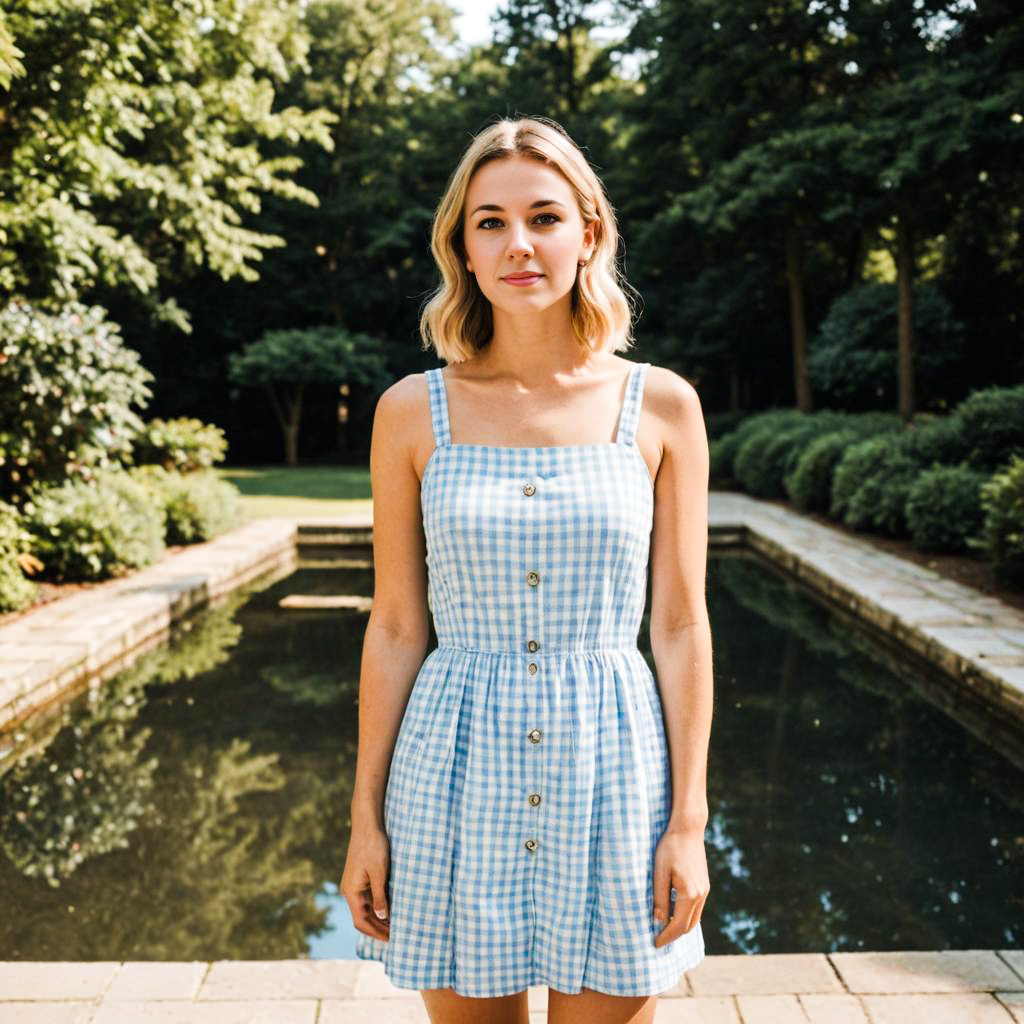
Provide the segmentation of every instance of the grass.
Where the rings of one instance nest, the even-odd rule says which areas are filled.
[[[306,518],[344,516],[357,512],[371,513],[370,467],[332,466],[295,467],[269,466],[217,468],[218,475],[236,486],[242,494],[241,507],[242,523],[260,518],[279,516]]]

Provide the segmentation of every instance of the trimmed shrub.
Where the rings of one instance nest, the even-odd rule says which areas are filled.
[[[225,459],[227,444],[223,430],[212,424],[205,424],[198,419],[182,417],[173,420],[155,419],[147,422],[132,446],[132,459],[138,465],[157,464],[168,470],[177,470],[183,474],[211,467]]]
[[[190,544],[208,540],[237,524],[239,517],[239,491],[234,485],[220,479],[212,468],[184,474],[166,470],[157,464],[132,468],[128,473],[147,488],[164,511],[164,537],[167,544]]]
[[[884,434],[860,442],[850,447],[835,468],[829,514],[855,529],[875,529],[893,536],[906,535],[907,529],[904,509],[909,489],[922,467],[916,459],[906,453],[906,444],[890,435]]]
[[[772,428],[779,429],[806,419],[804,415],[795,409],[773,409],[747,416],[740,425],[720,438],[710,442],[710,479],[721,480],[732,479],[735,475],[734,460],[739,449],[749,437],[756,433]]]
[[[43,563],[42,578],[58,582],[94,581],[120,575],[158,560],[164,552],[164,511],[149,490],[123,470],[96,470],[93,480],[76,479],[55,487],[35,489],[25,507],[25,525],[34,537],[33,552]]]
[[[905,516],[910,535],[916,548],[930,551],[957,553],[967,550],[967,538],[977,534],[982,524],[983,514],[980,499],[980,487],[987,479],[987,475],[963,466],[935,465],[919,473],[908,491],[905,507]]]
[[[34,600],[39,587],[24,576],[19,559],[25,556],[33,539],[31,534],[24,528],[16,508],[0,501],[0,612],[14,611],[29,606]]]
[[[849,447],[862,439],[861,431],[852,427],[820,435],[802,450],[793,468],[785,477],[784,484],[787,495],[800,510],[828,514],[829,509],[834,469]]]
[[[752,433],[743,443],[736,453],[734,461],[734,477],[746,492],[761,497],[785,497],[784,478],[806,446],[819,434],[820,428],[812,417],[804,416],[801,422],[777,428],[770,425]]]
[[[955,411],[962,423],[968,450],[968,463],[972,468],[990,473],[1005,467],[1014,456],[1024,456],[1024,384],[1013,388],[994,387],[975,391],[957,406]]]
[[[968,540],[968,546],[982,550],[993,563],[993,571],[1006,580],[1024,585],[1024,458],[1015,456],[1005,468],[996,473],[981,486],[981,504],[984,515],[983,527],[979,538]]]
[[[971,447],[964,428],[964,420],[956,413],[940,417],[919,416],[905,429],[902,439],[908,453],[924,466],[937,464],[949,466],[961,464],[969,458]]]

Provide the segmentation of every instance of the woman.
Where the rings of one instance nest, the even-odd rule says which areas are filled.
[[[549,985],[549,1022],[650,1022],[658,997],[705,956],[699,919],[710,888],[703,839],[707,818],[706,767],[712,708],[711,640],[705,601],[708,448],[701,407],[694,389],[675,372],[615,356],[630,344],[631,316],[616,267],[617,232],[611,207],[585,157],[557,124],[543,117],[496,121],[475,137],[452,177],[433,222],[432,250],[444,280],[422,313],[421,332],[447,366],[407,376],[383,394],[376,409],[370,458],[374,509],[375,598],[364,642],[351,838],[341,886],[357,926],[357,956],[381,960],[394,985],[420,990],[432,1022],[526,1023],[528,986]],[[651,640],[658,682],[636,644],[646,598],[650,554]],[[439,647],[428,654],[428,611],[433,617]]]

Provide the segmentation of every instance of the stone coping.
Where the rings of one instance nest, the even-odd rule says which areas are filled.
[[[120,578],[111,579],[38,606],[0,626],[0,735],[28,716],[90,684],[109,678],[145,649],[167,636],[170,625],[197,607],[216,602],[237,587],[271,569],[295,562],[297,527],[291,518],[258,519],[206,541],[165,555],[160,561]]]
[[[62,962],[0,961],[0,1018],[6,1024],[385,1024],[430,1024],[418,991],[397,988],[388,981],[381,963],[376,961],[295,959],[272,961],[155,962],[141,961]],[[671,990],[660,994],[655,1019],[658,1024],[1010,1024],[1024,1021],[1024,952],[1017,950],[935,951],[709,955]],[[540,984],[527,990],[530,1024],[545,1022],[549,988]]]

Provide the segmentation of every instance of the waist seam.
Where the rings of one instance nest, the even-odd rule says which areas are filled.
[[[539,650],[532,652],[524,648],[520,650],[484,648],[471,647],[463,645],[444,643],[438,643],[437,650],[456,650],[474,653],[512,655],[519,656],[528,656],[532,658],[542,658],[546,656],[577,653],[625,652],[635,651],[639,653],[640,649],[637,642],[612,646],[560,647],[556,648],[546,647],[543,651]]]

